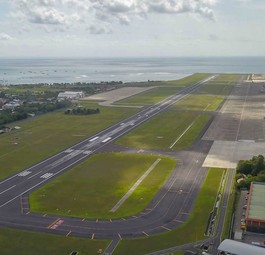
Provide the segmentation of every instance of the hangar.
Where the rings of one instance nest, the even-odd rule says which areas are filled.
[[[228,239],[226,239],[219,245],[218,250],[218,255],[227,255],[225,254],[234,255],[265,255],[265,249],[260,247],[244,243]]]
[[[246,225],[247,231],[262,233],[265,233],[265,183],[259,182],[252,182],[250,188],[246,213]]]

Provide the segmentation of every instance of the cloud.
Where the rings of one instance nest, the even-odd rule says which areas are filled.
[[[91,25],[87,28],[87,32],[88,30],[90,34],[103,34],[110,33],[110,30],[105,27],[99,26]]]
[[[9,35],[5,33],[0,33],[0,40],[3,41],[7,41],[12,40],[12,37]]]
[[[132,20],[147,17],[150,13],[163,14],[169,14],[192,13],[210,19],[214,19],[213,7],[217,2],[217,0],[12,0],[14,9],[13,14],[16,18],[19,16],[20,20],[35,24],[62,26],[72,27],[72,26],[84,24],[84,28],[88,27],[96,22],[106,23],[110,24],[117,23],[124,25],[129,25]]]

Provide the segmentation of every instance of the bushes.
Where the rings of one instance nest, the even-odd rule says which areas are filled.
[[[69,109],[65,111],[65,114],[80,115],[87,115],[96,114],[100,113],[100,112],[99,108],[94,109],[82,108],[79,107],[75,109]]]
[[[265,163],[264,156],[260,155],[252,157],[253,158],[249,160],[241,160],[239,161],[236,169],[237,173],[236,179],[238,180],[243,177],[243,180],[236,184],[237,188],[239,189],[243,188],[247,188],[249,189],[251,181],[252,182],[265,182]]]

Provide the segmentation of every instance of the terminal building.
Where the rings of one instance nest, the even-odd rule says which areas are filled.
[[[263,248],[256,246],[240,242],[228,239],[226,239],[219,245],[218,250],[218,255],[261,255],[265,255],[265,248]]]
[[[57,98],[59,101],[64,100],[76,100],[84,97],[86,95],[81,91],[76,92],[74,91],[64,91],[66,92],[61,92],[59,93]]]
[[[248,197],[248,201],[246,213],[246,230],[248,231],[261,233],[265,233],[265,183],[257,182],[252,182],[251,185]]]

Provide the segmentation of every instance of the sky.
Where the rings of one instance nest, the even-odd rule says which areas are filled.
[[[265,56],[265,35],[264,31],[265,17],[265,0],[260,0],[0,0],[0,58],[47,57],[166,57],[250,56]]]

